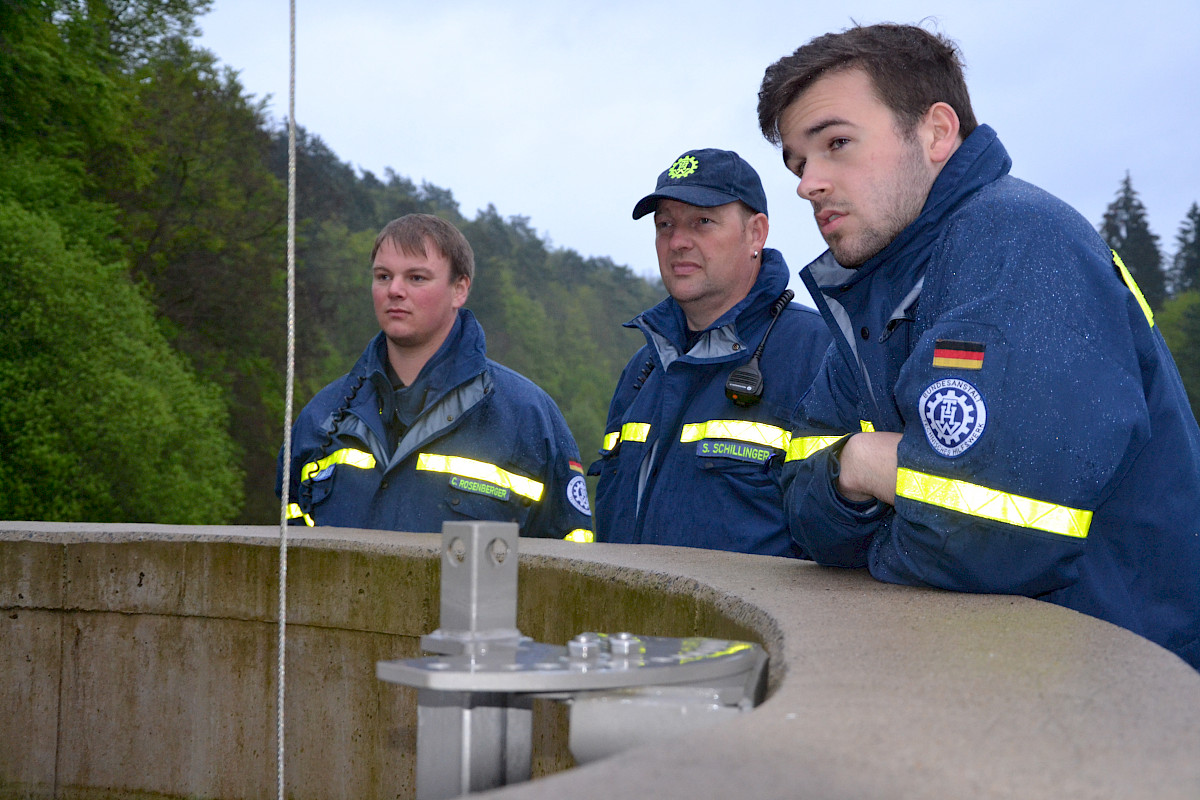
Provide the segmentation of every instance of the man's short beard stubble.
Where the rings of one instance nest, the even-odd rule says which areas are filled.
[[[838,263],[845,268],[858,268],[889,245],[897,235],[920,215],[934,180],[926,164],[914,129],[903,134],[904,158],[882,183],[876,185],[872,200],[883,209],[881,224],[874,226],[868,225],[850,240],[840,240],[837,233],[825,241]],[[813,207],[814,215],[820,212],[822,207],[814,203]],[[854,211],[853,203],[839,207]]]

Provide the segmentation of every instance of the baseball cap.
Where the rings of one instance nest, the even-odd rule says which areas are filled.
[[[655,210],[660,199],[672,199],[695,206],[710,207],[722,205],[740,200],[756,212],[767,214],[767,201],[759,176],[753,168],[735,152],[711,148],[688,151],[675,160],[668,169],[659,175],[655,192],[639,200],[633,211],[633,219],[639,219]]]

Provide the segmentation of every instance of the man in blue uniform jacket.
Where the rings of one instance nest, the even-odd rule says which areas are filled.
[[[835,345],[802,409],[803,428],[795,432],[781,475],[792,533],[804,555],[824,564],[868,568],[878,580],[966,591],[1020,594],[1060,604],[1135,631],[1200,666],[1200,435],[1177,371],[1144,299],[1124,266],[1081,215],[1051,195],[1008,175],[1011,161],[992,128],[976,124],[955,44],[916,26],[879,25],[819,37],[767,69],[760,91],[759,116],[763,134],[781,147],[830,249],[801,273],[834,335]]]
[[[475,271],[470,244],[452,224],[431,215],[413,214],[391,221],[377,236],[372,253],[372,298],[381,329],[349,373],[320,391],[301,412],[293,428],[289,483],[293,523],[418,532],[439,532],[445,520],[490,520],[518,522],[521,535],[592,540],[589,503],[576,444],[554,400],[528,379],[486,358],[484,332],[465,305]],[[281,492],[284,469],[281,449],[276,492]]]
[[[660,274],[670,297],[625,325],[640,329],[648,342],[625,367],[611,403],[601,459],[592,465],[591,474],[598,474],[596,528],[600,541],[677,545],[775,555],[793,554],[780,494],[768,471],[770,457],[787,451],[791,414],[809,385],[830,339],[817,313],[789,303],[788,270],[779,252],[764,247],[768,232],[766,197],[756,171],[734,152],[706,149],[686,152],[659,176],[655,192],[639,201],[632,212],[635,220],[653,212]]]

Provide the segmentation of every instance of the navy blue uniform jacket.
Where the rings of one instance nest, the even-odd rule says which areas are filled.
[[[1009,176],[1010,159],[992,129],[982,125],[969,136],[938,176],[920,216],[882,251],[856,270],[843,269],[826,253],[801,273],[835,336],[835,346],[803,407],[806,423],[793,439],[793,451],[782,472],[793,536],[805,555],[823,564],[862,567],[883,581],[975,592],[1020,594],[1049,601],[1113,622],[1159,643],[1200,668],[1200,434],[1173,361],[1131,277],[1087,221],[1070,207],[1042,190]],[[834,491],[839,444],[817,450],[825,435],[871,429],[901,433],[895,506],[849,504]]]
[[[293,428],[290,493],[294,523],[416,532],[440,532],[445,520],[517,521],[522,536],[591,539],[591,523],[586,488],[576,444],[555,402],[530,380],[486,358],[484,332],[470,312],[462,309],[449,336],[410,386],[394,392],[385,370],[386,344],[382,333],[375,337],[349,373],[323,389],[301,412]],[[283,453],[281,449],[276,491],[281,489]]]
[[[759,363],[766,384],[760,404],[741,409],[725,396],[725,382],[731,370],[746,363],[761,341],[771,319],[770,308],[788,286],[788,270],[780,253],[766,248],[758,279],[748,295],[711,325],[688,351],[686,344],[687,321],[678,303],[669,298],[625,325],[641,329],[647,341],[625,368],[610,405],[604,450],[590,471],[599,474],[596,507],[597,540],[610,542],[666,544],[774,555],[793,554],[780,494],[767,465],[768,458],[786,451],[795,406],[810,384],[830,339],[818,314],[795,304],[783,308]]]

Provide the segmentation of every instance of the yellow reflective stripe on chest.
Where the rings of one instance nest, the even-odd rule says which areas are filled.
[[[307,480],[313,475],[332,465],[343,464],[363,469],[373,469],[376,464],[375,459],[370,453],[350,448],[342,448],[318,461],[305,464],[301,472],[301,480]]]
[[[419,453],[417,464],[418,470],[444,473],[488,482],[535,501],[540,501],[544,490],[542,483],[515,474],[488,463],[462,457],[446,456],[423,453]]]
[[[1069,537],[1086,538],[1094,513],[999,491],[971,483],[934,476],[900,467],[897,472],[896,496],[952,510],[972,516],[1003,522],[1015,526],[1040,530]]]
[[[704,422],[687,424],[682,427],[680,442],[685,443],[707,439],[723,439],[743,442],[786,450],[791,438],[790,433],[781,428],[772,425],[741,420],[711,420]]]
[[[838,441],[843,436],[836,435],[832,436],[813,436],[793,437],[788,446],[785,461],[803,460]]]

